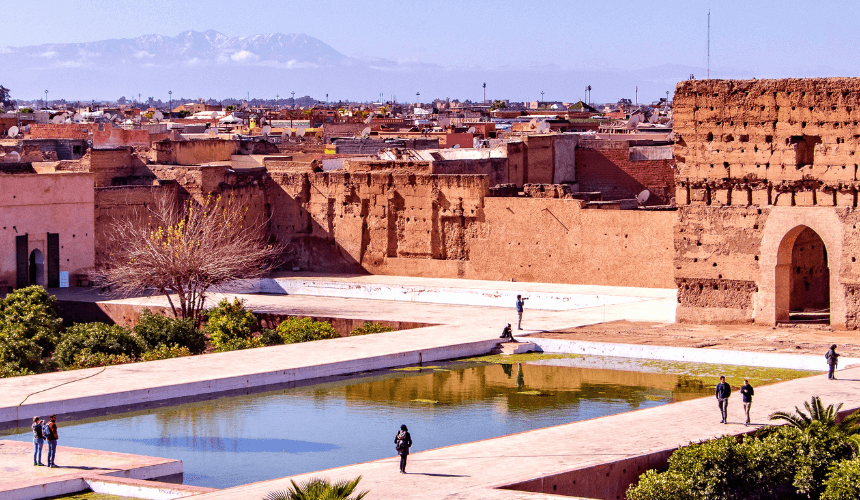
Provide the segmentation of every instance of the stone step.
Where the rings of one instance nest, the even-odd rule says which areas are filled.
[[[537,350],[536,344],[531,342],[506,342],[500,344],[500,354],[505,355],[519,354],[529,352],[533,352]]]

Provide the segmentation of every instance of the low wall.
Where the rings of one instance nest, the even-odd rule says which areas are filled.
[[[657,360],[678,361],[743,366],[781,368],[798,370],[827,371],[827,366],[822,356],[750,352],[713,349],[690,348],[593,342],[533,337],[520,337],[536,344],[543,352],[581,354]],[[842,367],[860,363],[860,359],[841,357],[840,362]]]
[[[135,305],[107,302],[84,302],[57,300],[57,307],[65,325],[69,326],[75,323],[100,322],[130,327],[136,325],[143,310],[148,309],[152,312],[172,317],[172,312],[168,307]],[[310,318],[315,321],[324,321],[330,323],[341,337],[347,337],[352,330],[369,322],[363,319],[276,314],[254,311],[262,328],[275,328],[283,321],[290,318]],[[426,323],[381,320],[372,322],[388,326],[397,331],[434,326]]]
[[[672,448],[634,457],[534,479],[501,487],[502,489],[606,500],[614,500],[626,498],[625,493],[630,485],[638,482],[639,476],[649,469],[663,471],[668,468],[667,461],[676,449]]]

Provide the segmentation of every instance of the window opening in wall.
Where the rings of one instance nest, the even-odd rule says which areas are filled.
[[[789,139],[789,144],[794,146],[796,156],[796,160],[795,164],[796,168],[801,168],[806,166],[810,166],[814,164],[814,153],[815,145],[821,143],[821,140],[819,136],[814,136],[802,135],[800,136],[791,136]]]
[[[708,142],[712,142],[714,137],[712,132],[709,132],[707,135],[707,140]]]

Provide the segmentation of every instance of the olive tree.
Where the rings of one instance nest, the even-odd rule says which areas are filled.
[[[135,209],[127,216],[116,219],[109,225],[107,254],[97,272],[102,281],[115,295],[126,296],[140,295],[152,290],[165,296],[175,316],[190,319],[199,325],[207,293],[211,288],[237,280],[264,277],[278,264],[283,250],[282,245],[269,243],[265,238],[266,221],[249,213],[247,200],[231,196],[221,197],[209,196],[200,201],[179,202],[174,195],[166,193],[155,196],[155,202]]]

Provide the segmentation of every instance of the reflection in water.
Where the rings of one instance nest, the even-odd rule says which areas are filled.
[[[670,375],[517,363],[515,378],[512,364],[485,364],[454,362],[435,367],[375,372],[329,383],[134,412],[74,422],[62,422],[63,445],[178,459],[184,461],[185,483],[220,488],[393,456],[391,436],[402,423],[407,423],[415,442],[414,452],[669,403],[709,394],[699,380]],[[29,441],[29,432],[22,432],[11,439]],[[530,374],[526,385],[525,370]]]
[[[199,452],[208,452],[212,451],[240,453],[253,452],[279,452],[292,453],[330,451],[339,448],[333,444],[280,439],[264,439],[194,436],[181,436],[177,437],[163,436],[158,438],[148,439],[134,439],[130,441],[160,447],[183,448]]]

